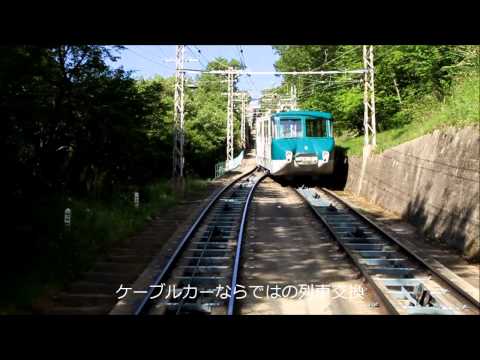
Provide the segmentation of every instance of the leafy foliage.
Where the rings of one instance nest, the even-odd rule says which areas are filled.
[[[228,89],[225,76],[221,76],[213,74],[202,74],[194,80],[196,88],[187,95],[190,102],[190,110],[186,114],[186,125],[187,146],[186,151],[187,163],[191,169],[195,169],[202,176],[211,176],[214,163],[225,159],[226,139],[227,98],[226,94]],[[223,58],[217,58],[207,65],[207,70],[224,70],[230,67],[238,69],[240,65],[239,61],[233,60],[229,62]],[[236,141],[236,149],[238,152],[239,146],[238,140],[240,131],[239,127],[240,115],[236,109],[234,124],[234,138]],[[234,82],[234,92],[237,91],[237,79]],[[197,165],[195,168],[193,164]]]
[[[8,274],[13,265],[18,271],[13,275],[15,284],[21,274],[33,274],[41,259],[45,260],[51,272],[68,277],[91,263],[92,259],[112,243],[123,239],[144,223],[147,215],[171,205],[177,197],[168,193],[166,180],[171,174],[174,78],[135,79],[124,68],[113,69],[107,65],[106,60],[115,61],[122,47],[83,45],[79,46],[38,47],[34,46],[0,47],[0,150],[3,155],[2,194],[5,220],[9,225],[2,236],[7,239],[3,251],[10,256],[2,264],[2,274]],[[194,80],[197,89],[187,88],[185,109],[186,129],[187,189],[194,175],[212,176],[215,162],[225,159],[226,85],[221,78],[205,74]],[[76,233],[67,239],[63,232],[63,211],[69,205],[75,214]],[[209,68],[241,67],[237,60],[216,59]],[[131,205],[132,190],[141,191],[144,207],[136,212]],[[95,215],[85,212],[89,207]],[[162,184],[162,188],[155,188],[156,184]]]
[[[431,97],[440,103],[449,95],[454,77],[479,67],[479,46],[457,46],[441,45],[437,46],[417,45],[386,45],[384,46],[375,46],[375,81],[377,125],[380,131],[394,128],[409,123],[413,118],[409,108],[424,97]],[[282,87],[293,84],[297,86],[299,97],[299,105],[304,108],[332,111],[336,120],[336,130],[340,133],[361,133],[363,129],[363,89],[361,83],[351,83],[347,80],[354,79],[361,80],[361,75],[354,77],[329,77],[315,78],[311,76],[286,76]],[[362,46],[273,46],[280,56],[275,65],[277,70],[283,71],[302,70],[327,70],[362,69]]]

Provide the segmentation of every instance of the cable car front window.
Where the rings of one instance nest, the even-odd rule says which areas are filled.
[[[309,137],[324,137],[328,136],[327,121],[320,118],[307,118],[306,121],[306,136]]]
[[[291,118],[289,119],[280,119],[278,127],[278,138],[290,138],[301,137],[302,135],[302,130],[301,123],[300,119],[295,119]]]

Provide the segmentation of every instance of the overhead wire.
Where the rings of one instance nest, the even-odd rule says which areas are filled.
[[[336,84],[336,86],[328,86],[323,90],[337,88],[346,84],[357,83],[361,81],[352,81],[352,79],[343,81],[333,80],[310,79],[306,78],[307,83],[308,84],[300,89],[301,95],[296,98],[300,100],[310,96],[305,92],[312,88],[314,89],[319,84],[325,83]],[[198,46],[192,46],[197,50],[198,55],[188,45],[187,48],[201,65],[205,70],[210,62],[217,63],[226,68],[229,66],[216,59],[210,60],[205,55]],[[130,47],[126,47],[127,50],[150,62],[161,66],[170,70],[174,70],[169,66],[153,59],[148,56],[146,56],[137,49],[133,49]],[[312,71],[316,71],[354,51],[358,49],[361,46],[356,46],[351,49],[332,59],[327,61],[321,66],[311,70]],[[255,98],[255,100],[261,100],[265,95],[269,96],[278,93],[285,92],[284,84],[274,88],[275,83],[272,84],[272,89],[259,98]],[[241,45],[237,45],[236,49],[240,58],[241,63],[246,67],[247,62],[245,52]],[[254,90],[261,93],[255,84],[251,76],[247,76],[247,80],[252,87],[246,90]],[[207,65],[198,57],[200,56],[207,61]],[[157,50],[163,54],[163,50],[160,48],[154,48]],[[382,57],[386,54],[384,53]]]
[[[221,65],[226,69],[228,69],[229,66],[221,62],[214,58],[213,58],[210,60],[208,60],[208,59],[198,47],[199,46],[194,46],[201,55],[206,59],[207,63],[217,63]]]
[[[360,80],[352,80],[352,81],[337,83],[332,83],[332,85],[324,87],[321,91],[322,92],[328,91],[339,88],[346,85],[349,85],[363,82]],[[300,94],[297,98],[297,100],[301,101],[306,99],[312,96],[313,94],[313,90],[311,91],[309,95],[307,92]]]
[[[159,60],[164,62],[167,57],[163,51],[159,46],[149,45],[147,46],[143,46],[142,49],[147,49],[154,57],[158,57],[160,54],[160,57],[164,60]],[[159,52],[156,52],[157,51]]]
[[[192,49],[188,46],[185,47],[191,52],[191,53],[194,58],[199,61],[200,65],[205,68],[202,70],[206,70],[207,68],[207,66],[200,60]]]
[[[251,76],[252,75],[247,74],[247,80],[253,88],[254,91],[261,94],[261,92],[257,87],[254,82]],[[241,46],[239,46],[241,54],[241,57],[243,57],[244,66],[247,67],[246,57],[244,51]]]
[[[361,45],[356,45],[358,46],[355,46],[351,49],[332,59],[324,63],[320,66],[309,71],[317,71],[325,67],[325,65],[326,65],[335,61],[341,58],[347,54],[353,52],[353,51],[358,49]]]
[[[175,70],[165,64],[163,64],[152,59],[148,57],[147,57],[136,50],[131,49],[133,48],[127,47],[126,48],[127,50],[146,60],[150,62],[164,67],[169,69],[170,70]]]

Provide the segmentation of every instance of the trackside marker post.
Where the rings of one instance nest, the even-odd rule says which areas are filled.
[[[134,192],[134,204],[135,208],[139,208],[139,194],[138,192]]]
[[[66,231],[70,231],[71,227],[71,210],[70,208],[66,208],[64,214],[64,221],[65,229]]]

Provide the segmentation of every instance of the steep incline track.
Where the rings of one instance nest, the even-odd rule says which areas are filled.
[[[238,274],[244,228],[251,199],[256,186],[265,178],[266,174],[260,171],[253,170],[229,184],[213,198],[181,240],[167,264],[156,277],[149,290],[135,308],[134,314],[190,314],[194,313],[213,314],[233,314],[235,307],[235,296],[225,299],[217,296],[219,288],[235,288]],[[154,295],[156,288],[161,287],[170,289],[170,296],[162,296],[158,298]]]
[[[428,264],[381,229],[353,209],[346,203],[329,191],[324,189],[300,188],[296,191],[305,199],[319,219],[323,222],[330,232],[357,266],[367,280],[377,292],[393,314],[453,314],[466,315],[479,314],[479,306],[478,299],[473,298],[432,268]]]

